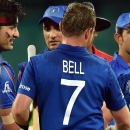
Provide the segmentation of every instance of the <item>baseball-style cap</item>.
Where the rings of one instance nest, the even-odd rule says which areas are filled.
[[[99,31],[97,32],[102,31],[110,27],[111,25],[111,23],[108,19],[100,17],[96,17],[96,24],[95,31]],[[82,4],[86,5],[92,8],[95,13],[94,5],[92,3],[88,2],[82,2]]]
[[[126,29],[129,25],[130,27],[130,12],[126,13],[124,13],[119,16],[116,23],[116,29],[115,27],[117,33],[121,28]]]
[[[61,21],[63,17],[63,15],[67,7],[68,6],[60,5],[58,6],[52,6],[48,7],[43,16],[39,21],[39,25],[40,24],[45,20],[43,19],[48,18],[59,24]]]
[[[111,22],[107,19],[100,17],[96,17],[96,25],[95,30],[99,32],[100,31],[102,31],[109,28],[111,26]]]

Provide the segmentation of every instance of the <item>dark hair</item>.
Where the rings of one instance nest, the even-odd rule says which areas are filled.
[[[95,12],[94,12],[92,8],[81,3],[74,2],[74,3],[69,4],[68,7],[65,12],[62,20],[62,31],[63,35],[68,36],[80,36],[86,29],[91,28],[95,28],[96,20]]]
[[[118,33],[122,36],[124,30],[126,30],[130,29],[130,25],[126,28],[118,27],[117,25],[116,29],[117,27],[117,33]]]
[[[118,27],[117,28],[117,33],[119,33],[122,37],[122,35],[124,28]]]
[[[16,0],[0,0],[0,14],[4,16],[6,16],[12,19],[18,17],[19,21],[22,20],[22,19],[25,14],[24,9],[23,9],[21,4],[20,3],[15,1]]]

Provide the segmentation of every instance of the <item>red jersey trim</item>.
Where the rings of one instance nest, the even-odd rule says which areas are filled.
[[[114,58],[110,55],[97,49],[93,44],[92,46],[93,54],[94,54],[102,58],[106,58],[108,61],[109,62]]]

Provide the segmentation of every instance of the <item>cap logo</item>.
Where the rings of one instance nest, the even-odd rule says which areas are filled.
[[[49,12],[52,13],[59,12],[59,8],[52,8],[52,10],[51,8]]]

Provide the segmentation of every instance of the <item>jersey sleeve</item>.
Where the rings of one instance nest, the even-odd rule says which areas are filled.
[[[125,102],[124,96],[121,89],[120,88],[117,78],[114,72],[111,68],[112,67],[110,67],[108,83],[108,87],[106,93],[107,96],[105,97],[106,107],[107,105],[108,109],[113,110],[119,110],[125,106],[126,104],[126,100]]]
[[[21,82],[19,86],[17,94],[18,93],[20,93],[25,95],[31,98],[32,98],[32,101],[34,99],[36,92],[35,77],[34,67],[35,68],[33,65],[32,61],[30,59],[30,63],[29,61],[24,71]]]
[[[0,65],[1,70],[0,75],[0,108],[4,109],[11,108],[14,100],[15,98],[15,91],[13,81],[11,79],[11,73],[12,73],[10,69],[6,64],[5,66],[7,69],[7,66],[9,71],[8,72],[4,69],[3,65]],[[14,76],[13,73],[12,76]]]

